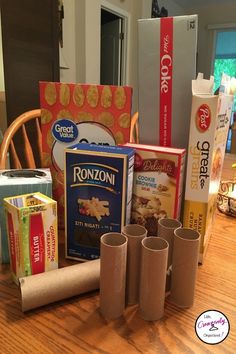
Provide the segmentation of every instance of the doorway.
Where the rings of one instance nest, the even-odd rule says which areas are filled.
[[[124,17],[105,8],[101,8],[101,47],[100,70],[100,83],[103,85],[125,85],[125,41],[126,37],[125,30],[125,21]]]

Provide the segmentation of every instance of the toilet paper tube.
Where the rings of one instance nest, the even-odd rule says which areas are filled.
[[[126,272],[127,250],[127,237],[119,233],[106,233],[101,237],[100,258],[101,262],[100,279],[100,311],[103,316],[108,319],[115,319],[121,316],[125,308],[125,292]]]
[[[169,246],[168,255],[167,269],[169,270],[172,263],[173,246],[174,240],[174,230],[182,226],[181,222],[179,220],[171,218],[162,218],[158,220],[158,236],[164,239],[168,242]],[[166,292],[169,292],[171,287],[171,272],[168,272],[166,282]]]
[[[122,232],[123,235],[127,236],[128,240],[127,258],[126,289],[126,300],[128,304],[134,304],[138,303],[139,295],[140,270],[141,246],[141,242],[143,238],[147,236],[147,229],[141,225],[135,224],[131,224],[123,227]]]
[[[62,268],[26,277],[19,278],[22,301],[22,311],[26,311],[61,300],[85,293],[99,288],[100,266],[100,261],[99,259]]]
[[[172,272],[171,289],[170,300],[180,307],[187,308],[192,306],[194,301],[194,296],[198,263],[199,250],[200,240],[200,235],[197,231],[187,228],[179,228],[174,231],[173,261],[172,264]]]
[[[155,237],[150,236],[142,240],[141,265],[140,283],[140,287],[139,308],[141,317],[146,320],[151,321],[157,320],[161,318],[164,314],[165,289],[166,283],[166,273],[168,254],[168,245],[167,241],[159,237]]]

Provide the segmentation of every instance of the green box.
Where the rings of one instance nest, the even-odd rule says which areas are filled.
[[[10,263],[8,241],[7,235],[5,215],[3,204],[3,199],[9,197],[17,195],[39,192],[50,197],[52,196],[52,181],[51,174],[49,169],[24,169],[20,170],[1,170],[0,173],[0,263]]]

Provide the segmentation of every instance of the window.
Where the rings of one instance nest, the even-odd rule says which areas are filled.
[[[223,72],[231,76],[236,77],[236,30],[216,30],[215,54],[214,57],[214,78],[215,80],[214,91],[218,89],[220,85],[221,77]],[[227,152],[230,152],[231,148],[231,140],[232,132],[230,127],[227,142],[226,149]],[[233,111],[236,111],[236,98],[235,96]],[[233,113],[231,119],[230,126],[233,124]]]

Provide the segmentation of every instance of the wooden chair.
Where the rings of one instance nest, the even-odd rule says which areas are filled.
[[[35,148],[37,148],[38,154],[40,161],[40,166],[42,161],[42,137],[40,125],[41,109],[35,109],[24,113],[17,117],[7,129],[4,134],[3,140],[1,144],[0,151],[0,169],[6,169],[7,155],[9,151],[11,159],[11,164],[12,168],[20,169],[24,167],[27,168],[36,168]],[[31,121],[35,119],[35,124],[36,126],[34,140],[35,144],[33,149],[29,137],[29,133],[27,133],[27,122]],[[22,156],[22,153],[18,153],[13,140],[16,133],[19,135],[21,133],[20,143],[23,148],[24,156]],[[26,165],[27,166],[22,166],[22,157]]]
[[[131,118],[130,136],[130,142],[133,143],[139,143],[139,132],[138,119],[138,115],[139,115],[137,111]]]
[[[12,168],[20,169],[24,167],[25,168],[34,168],[42,166],[42,137],[40,125],[41,109],[36,109],[34,110],[28,111],[22,114],[15,119],[5,132],[3,140],[0,149],[0,169],[6,169],[7,155],[9,151],[11,159],[11,164]],[[36,130],[35,139],[34,141],[36,145],[38,152],[40,160],[40,166],[36,166],[34,152],[36,150],[32,148],[31,143],[29,137],[27,133],[26,123],[32,120],[35,120]],[[131,117],[130,142],[134,142],[138,143],[138,138],[139,134],[138,129],[138,111]],[[22,156],[18,153],[13,140],[15,134],[21,130],[22,138],[21,142],[23,146],[24,156],[26,166],[23,166],[22,161]]]

